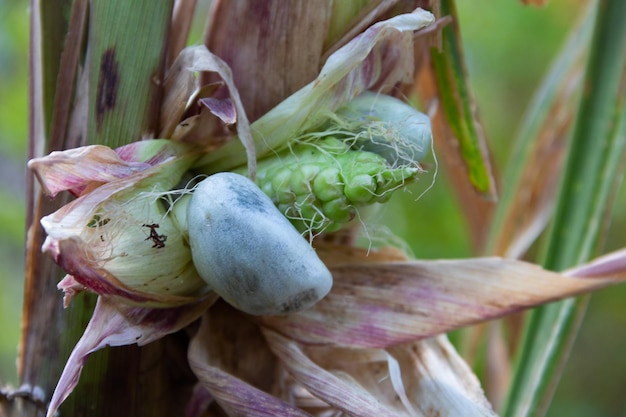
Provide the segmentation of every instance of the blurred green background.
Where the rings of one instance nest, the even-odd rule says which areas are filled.
[[[20,324],[24,270],[25,197],[25,166],[27,142],[27,85],[28,29],[28,2],[0,0],[0,382],[16,382],[16,373],[15,360],[20,331]]]
[[[581,1],[553,0],[545,8],[524,7],[518,0],[464,0],[458,4],[470,80],[490,142],[497,173],[504,169],[515,132],[529,100],[575,20]],[[15,360],[19,338],[24,264],[25,202],[24,190],[27,137],[27,97],[28,3],[24,0],[0,1],[0,179],[0,370],[0,383],[17,384]],[[587,316],[549,413],[549,417],[566,416],[626,416],[626,359],[623,354],[626,343],[626,309],[623,301],[626,297],[626,284],[596,293],[592,298]],[[445,177],[440,174],[435,186],[416,202],[415,198],[425,187],[426,179],[416,186],[412,193],[400,193],[384,211],[383,218],[388,220],[391,230],[408,241],[416,257],[424,258],[472,256],[463,218],[446,184]],[[626,193],[622,191],[618,197],[618,208],[609,235],[608,249],[626,246]]]

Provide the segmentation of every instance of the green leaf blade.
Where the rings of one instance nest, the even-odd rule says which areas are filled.
[[[173,4],[172,0],[161,2],[151,2],[147,1],[129,2],[94,1],[91,8],[89,42],[90,47],[89,110],[88,131],[89,143],[104,143],[111,147],[116,147],[142,138],[153,137],[156,131],[159,111],[158,105],[159,101],[169,23]]]
[[[473,110],[474,106],[470,91],[468,86],[459,31],[456,23],[458,19],[455,5],[452,0],[441,1],[441,16],[449,15],[453,17],[453,23],[442,29],[442,46],[441,50],[434,48],[430,51],[435,73],[437,78],[437,85],[442,102],[442,106],[447,120],[458,142],[461,155],[467,166],[467,172],[470,182],[478,192],[491,199],[495,199],[495,186],[489,161],[486,155],[486,141],[479,127]]]

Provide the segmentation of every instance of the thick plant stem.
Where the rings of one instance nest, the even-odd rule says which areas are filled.
[[[56,150],[97,143],[115,147],[150,136],[157,128],[159,98],[173,1],[156,3],[148,1],[89,1],[89,18],[84,20],[87,0],[44,2],[33,0],[31,19],[30,157],[38,157]],[[24,396],[14,405],[20,416],[38,416],[43,414],[68,356],[84,329],[92,313],[95,297],[86,295],[77,296],[67,310],[62,309],[62,297],[56,286],[64,273],[40,251],[45,236],[38,219],[57,209],[70,199],[66,196],[51,200],[43,195],[30,178],[25,293],[19,371],[20,383],[32,393]],[[112,416],[117,415],[152,416],[180,415],[183,403],[177,394],[188,388],[184,365],[175,371],[169,367],[175,361],[163,360],[171,355],[185,357],[185,341],[179,341],[174,335],[140,349],[134,346],[104,350],[93,355],[87,361],[79,387],[68,399],[60,411],[62,415]],[[69,46],[81,48],[83,38],[88,46],[80,53],[66,53]],[[87,95],[82,90],[74,95],[70,86],[75,85],[80,90],[88,79]],[[60,108],[73,110],[79,116],[58,113]],[[73,66],[79,65],[84,74],[77,81],[78,71]],[[84,30],[84,36],[73,37]]]

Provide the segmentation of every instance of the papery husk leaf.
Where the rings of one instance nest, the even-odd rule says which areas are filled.
[[[434,338],[408,344],[401,344],[388,349],[389,354],[398,360],[400,367],[403,371],[402,376],[405,391],[419,411],[418,415],[429,416],[487,416],[492,417],[496,416],[485,396],[477,378],[470,368],[456,351],[444,335]]]
[[[236,309],[225,302],[221,301],[215,304],[202,318],[203,322],[199,333],[194,336],[199,348],[194,350],[194,357],[198,362],[207,361],[211,365],[217,366],[224,371],[264,391],[269,391],[275,379],[274,371],[276,363],[276,359],[267,346],[258,326],[249,316]]]
[[[234,124],[236,121],[236,110],[231,99],[227,98],[223,99],[208,97],[208,98],[199,99],[199,103],[210,110],[212,114],[218,117],[221,121],[227,125]]]
[[[87,185],[91,183],[103,184],[119,178],[123,178],[146,169],[150,165],[140,162],[125,162],[111,149],[102,145],[92,145],[64,151],[55,151],[44,157],[31,160],[28,165],[29,169],[33,170],[46,195],[54,197],[60,192],[68,190],[75,196],[80,196],[85,190]]]
[[[400,82],[408,82],[412,79],[413,63],[412,32],[429,25],[435,20],[431,13],[418,9],[410,14],[399,15],[374,25],[329,57],[316,80],[307,85],[283,101],[252,124],[252,130],[257,156],[261,158],[273,150],[279,150],[300,133],[319,125],[333,111],[342,106],[364,90],[371,89],[382,92],[390,89]],[[201,159],[197,165],[205,165],[208,171],[215,172],[233,169],[245,163],[243,148],[239,142],[232,141]]]
[[[205,314],[198,332],[194,336],[189,347],[188,359],[192,370],[197,377],[200,383],[211,395],[216,402],[231,416],[269,417],[280,416],[310,416],[309,414],[250,384],[229,371],[251,375],[245,368],[243,363],[238,363],[238,358],[232,353],[247,348],[246,353],[253,354],[259,347],[258,342],[263,340],[255,337],[252,341],[248,340],[239,340],[237,346],[233,345],[237,340],[238,328],[234,328],[230,331],[220,325],[212,316],[216,312],[210,311]],[[271,373],[266,370],[263,375],[257,375],[256,378],[266,379],[272,377]],[[266,364],[257,362],[246,362],[256,368],[263,368]],[[223,308],[221,314],[225,313]]]
[[[253,180],[256,170],[256,157],[255,146],[250,129],[250,125],[231,71],[227,64],[217,56],[213,54],[204,46],[187,47],[180,54],[189,54],[191,64],[188,69],[195,72],[213,72],[218,74],[224,82],[228,88],[229,96],[236,111],[236,127],[239,141],[237,141],[241,155],[241,164],[245,163],[247,158],[249,175]]]
[[[626,250],[610,256],[611,262],[598,260],[594,270],[604,267],[602,277],[585,278],[572,276],[575,270],[566,275],[547,271],[536,265],[520,261],[497,258],[479,258],[451,260],[358,263],[351,260],[344,263],[337,262],[329,268],[335,281],[331,292],[311,309],[284,317],[265,317],[258,319],[265,325],[302,343],[352,347],[383,348],[440,334],[465,326],[499,317],[541,304],[602,288],[626,280],[626,272],[620,263],[626,255]],[[362,251],[362,258],[366,258],[366,251]]]
[[[372,417],[397,416],[396,411],[385,406],[375,397],[349,378],[343,378],[324,369],[311,360],[295,342],[269,330],[264,330],[263,332],[272,350],[279,358],[290,374],[309,391],[314,395],[334,407],[352,416],[359,417]]]
[[[351,380],[376,398],[388,408],[393,410],[399,416],[415,416],[419,414],[408,397],[402,381],[402,370],[397,360],[384,349],[360,349],[316,347],[311,347],[304,350],[307,355],[318,365],[336,375]]]
[[[214,131],[219,122],[217,118],[212,116],[207,108],[202,108],[200,113],[187,118],[182,122],[177,125],[175,130],[170,137],[174,141],[179,141],[184,143],[201,144],[202,149],[208,153],[221,146],[229,140],[232,140],[232,136],[228,135],[226,136],[216,135],[207,140],[207,132]]]
[[[180,120],[188,106],[188,101],[197,87],[197,81],[194,73],[188,70],[194,56],[191,50],[183,50],[176,58],[167,71],[164,79],[163,96],[161,103],[159,129],[159,138],[170,138]]]
[[[166,140],[149,140],[140,142],[135,142],[114,150],[102,145],[93,145],[61,151],[55,151],[44,157],[32,159],[28,164],[29,169],[33,171],[44,191],[49,197],[54,197],[61,191],[69,191],[76,196],[80,196],[100,185],[144,171],[169,159],[178,157],[191,152],[192,148]]]
[[[58,408],[70,394],[76,386],[86,359],[92,353],[107,346],[121,346],[135,344],[141,346],[159,339],[166,335],[182,329],[202,314],[217,298],[216,294],[211,294],[190,304],[181,307],[162,309],[141,308],[128,306],[103,297],[99,297],[92,317],[83,335],[76,345],[66,363],[65,367],[54,392],[47,413],[47,417],[52,417]]]
[[[373,21],[384,13],[398,2],[398,0],[361,0],[348,2],[342,1],[332,1],[332,14],[328,32],[325,39],[324,62],[326,57],[333,53],[339,48],[347,43],[359,33],[374,22]]]
[[[435,415],[440,416],[496,416],[486,399],[476,376],[454,349],[445,336],[440,337],[400,345],[387,349],[356,349],[329,347],[308,347],[303,350],[313,361],[324,369],[337,374],[345,373],[364,389],[400,416],[416,416],[423,417]]]

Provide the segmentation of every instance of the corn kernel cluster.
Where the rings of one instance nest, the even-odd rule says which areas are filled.
[[[358,207],[388,201],[392,191],[415,177],[419,170],[416,166],[391,168],[385,158],[372,152],[351,149],[348,144],[332,136],[309,143],[298,143],[276,156],[260,161],[257,170],[257,184],[272,200],[283,214],[290,219],[299,231],[316,233],[335,231],[358,215]]]

